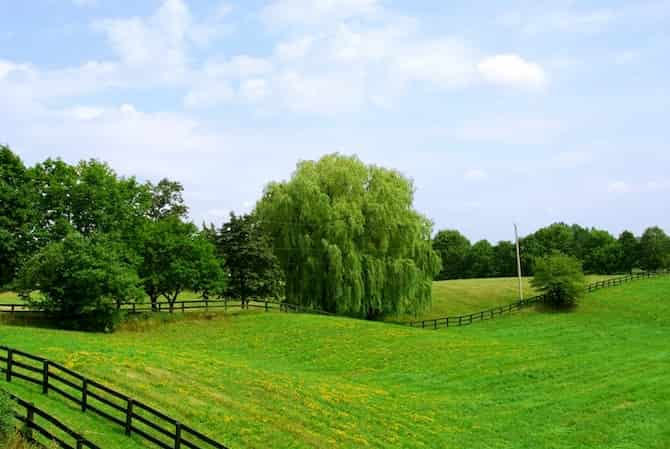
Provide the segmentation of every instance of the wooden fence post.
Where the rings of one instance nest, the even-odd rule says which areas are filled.
[[[182,428],[181,423],[177,422],[175,425],[175,436],[174,449],[180,449],[181,447],[181,442],[182,438],[181,436]]]
[[[6,378],[7,382],[11,382],[12,376],[13,355],[13,351],[12,349],[8,349],[7,361],[6,374]]]
[[[29,441],[33,441],[33,434],[32,429],[34,425],[34,405],[30,402],[27,406],[26,426],[25,438]]]
[[[131,435],[132,427],[133,402],[133,400],[129,398],[127,401],[126,415],[125,432],[126,435]]]
[[[84,445],[84,441],[82,437],[80,436],[77,437],[76,445],[76,449],[83,449]]]
[[[46,395],[48,394],[49,384],[49,362],[48,360],[44,360],[43,364],[42,393]]]
[[[86,412],[87,408],[88,388],[88,381],[85,377],[83,380],[82,391],[82,397],[81,408],[82,412]]]

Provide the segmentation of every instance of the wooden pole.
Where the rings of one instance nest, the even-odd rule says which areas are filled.
[[[518,275],[518,279],[519,297],[522,301],[524,299],[523,292],[523,287],[521,267],[520,254],[520,250],[518,233],[518,229],[516,224],[514,224],[515,237],[516,245],[517,269]]]

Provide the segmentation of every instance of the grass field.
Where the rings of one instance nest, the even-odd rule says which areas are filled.
[[[484,279],[471,279],[440,281],[433,283],[432,305],[431,309],[417,316],[407,315],[397,318],[390,318],[391,321],[407,321],[417,319],[429,319],[466,314],[511,303],[519,299],[518,288],[518,280],[514,278],[488,278]],[[537,294],[530,285],[531,278],[523,278],[524,295],[527,297]],[[616,276],[609,275],[591,275],[587,277],[587,282],[594,282]]]
[[[111,335],[0,326],[0,342],[52,358],[131,394],[220,439],[232,448],[530,448],[670,448],[670,352],[667,345],[670,338],[670,277],[635,282],[588,295],[576,311],[569,313],[543,313],[531,310],[467,327],[433,331],[348,319],[294,314],[246,313],[208,321],[183,321],[140,332],[124,331]],[[17,383],[1,384],[60,414],[106,447],[135,448],[140,446],[95,420]]]

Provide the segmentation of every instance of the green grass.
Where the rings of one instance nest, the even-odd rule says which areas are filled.
[[[0,292],[0,304],[18,304],[23,302],[18,296],[18,294],[10,291],[11,292]]]
[[[295,314],[245,313],[212,320],[180,321],[139,331],[125,331],[110,335],[0,326],[0,342],[48,357],[130,393],[217,438],[233,448],[528,448],[660,449],[670,447],[670,315],[670,277],[639,281],[588,295],[576,311],[569,313],[545,313],[529,310],[472,326],[435,331],[348,319]],[[80,427],[92,428],[109,448],[138,448],[103,425],[38,394],[36,389],[12,382],[10,389],[58,411]]]
[[[391,317],[389,321],[408,321],[418,319],[429,319],[466,314],[479,311],[498,306],[509,304],[519,299],[517,278],[486,278],[484,279],[471,279],[440,281],[433,283],[432,305],[430,309],[416,316],[412,315],[405,315],[399,318]],[[525,298],[537,294],[530,284],[530,278],[523,278],[523,287]],[[594,282],[616,276],[610,275],[589,275],[586,282]]]

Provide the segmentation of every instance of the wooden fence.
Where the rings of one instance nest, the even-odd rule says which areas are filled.
[[[120,309],[130,314],[153,312],[184,312],[197,311],[222,310],[225,312],[232,310],[254,309],[258,310],[288,312],[310,313],[324,315],[333,315],[328,312],[296,305],[292,304],[269,301],[260,301],[254,300],[245,302],[239,301],[211,299],[200,299],[194,300],[175,301],[170,308],[170,303],[164,302],[157,302],[154,309],[150,303],[137,303],[123,304]],[[21,313],[49,313],[44,310],[25,303],[23,304],[0,304],[0,313],[18,314]]]
[[[482,321],[523,309],[536,304],[546,301],[546,295],[538,295],[506,305],[492,308],[486,310],[459,316],[454,316],[424,320],[412,321],[406,324],[412,327],[435,329],[446,327],[469,325],[477,321]],[[654,272],[641,272],[620,277],[595,282],[587,285],[586,292],[592,292],[601,289],[621,285],[636,280],[649,278],[670,273],[670,270],[663,270]]]
[[[229,449],[222,444],[171,417],[166,414],[115,390],[75,372],[59,364],[28,353],[4,346],[0,346],[0,372],[5,374],[6,382],[18,379],[34,384],[40,387],[43,394],[54,392],[66,400],[77,404],[83,412],[91,412],[114,424],[122,427],[128,436],[134,434],[162,449],[179,449],[183,448],[198,449]]]
[[[23,428],[21,430],[21,434],[28,442],[46,447],[48,443],[56,443],[60,448],[67,449],[100,449],[100,447],[91,442],[81,435],[63,423],[55,417],[30,403],[21,399],[14,395],[10,394],[10,398],[17,404],[18,411],[15,411],[15,418]]]

